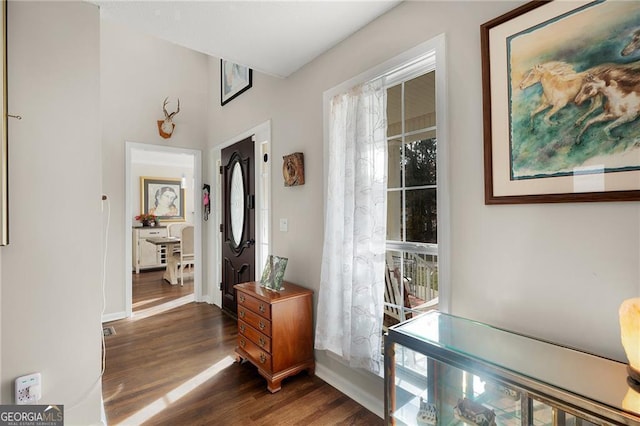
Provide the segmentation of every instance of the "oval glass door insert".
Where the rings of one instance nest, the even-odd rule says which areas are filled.
[[[244,212],[245,208],[244,201],[244,182],[242,174],[242,170],[239,162],[236,162],[232,170],[230,190],[230,222],[233,239],[236,247],[240,245],[242,238],[244,223]]]

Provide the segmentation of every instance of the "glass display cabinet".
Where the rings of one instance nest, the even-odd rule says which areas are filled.
[[[640,425],[640,387],[628,378],[625,364],[457,317],[433,311],[390,328],[385,338],[385,420],[388,425],[474,425],[483,426],[516,425],[528,426],[535,425]]]

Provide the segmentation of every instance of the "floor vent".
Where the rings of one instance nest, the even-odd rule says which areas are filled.
[[[114,335],[116,334],[115,329],[114,327],[106,327],[104,328],[103,329],[103,334],[105,337],[108,336]]]

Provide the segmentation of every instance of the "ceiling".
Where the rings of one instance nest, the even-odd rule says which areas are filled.
[[[223,58],[249,67],[257,71],[277,77],[287,77],[308,63],[398,4],[402,0],[383,0],[329,1],[325,0],[277,1],[229,1],[207,0],[194,1],[180,0],[150,1],[120,0],[88,0],[100,6],[102,19],[106,19],[211,56]]]

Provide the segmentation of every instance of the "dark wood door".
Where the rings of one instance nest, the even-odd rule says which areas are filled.
[[[236,296],[234,285],[255,280],[255,205],[254,174],[255,164],[253,139],[250,137],[222,150],[221,155],[222,193],[222,209],[223,221],[221,225],[222,239],[222,309],[235,317],[237,313]]]

